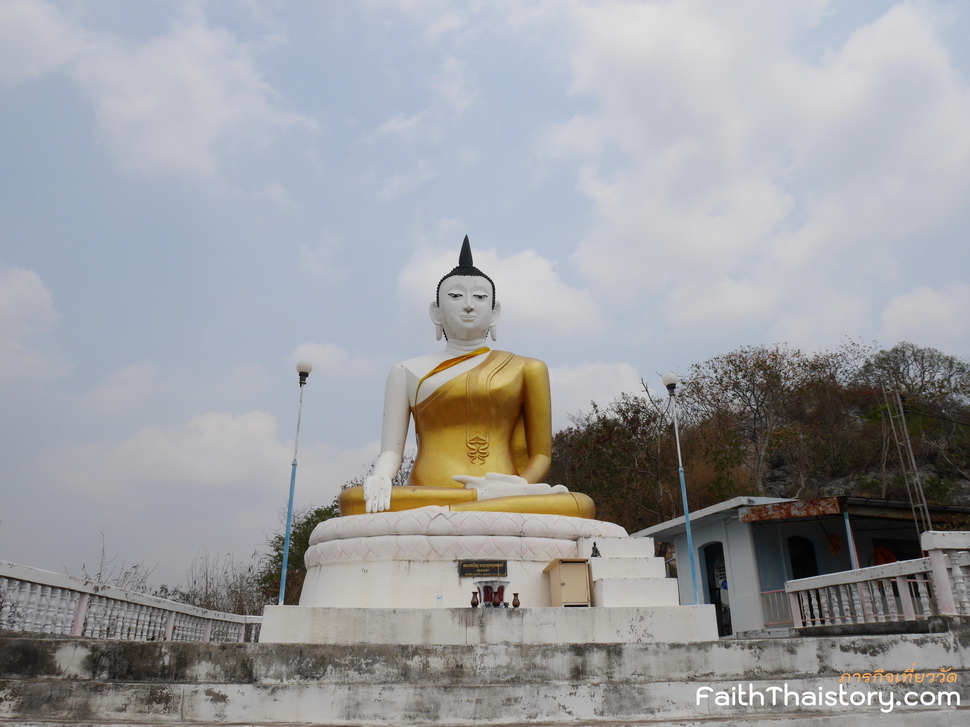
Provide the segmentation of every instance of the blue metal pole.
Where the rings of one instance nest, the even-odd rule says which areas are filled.
[[[301,373],[300,380],[300,393],[294,451],[291,473],[287,516],[285,533],[278,605],[284,605],[284,600],[291,535],[295,485],[297,469],[297,456],[303,400],[303,390],[306,380],[306,374]]]
[[[290,482],[288,507],[284,542],[280,590],[279,593],[279,605],[283,605],[286,582],[286,578],[288,567],[288,559],[290,546],[295,485],[297,469],[297,459],[292,460],[292,466]]]
[[[673,405],[675,436],[678,459],[678,467],[685,522],[688,552],[690,564],[693,589],[694,604],[700,604],[696,562],[694,550],[684,470],[681,453],[681,449],[679,437],[678,408],[674,393],[670,392]]]

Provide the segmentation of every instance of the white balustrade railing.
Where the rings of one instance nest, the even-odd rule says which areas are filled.
[[[785,586],[795,628],[918,621],[935,615],[970,615],[970,532],[930,532],[922,534],[921,544],[928,557],[790,581]]]
[[[788,595],[784,588],[775,590],[765,591],[761,593],[764,618],[764,625],[766,629],[775,629],[792,626],[793,624]]]
[[[0,629],[49,634],[143,641],[198,641],[229,642],[257,640],[261,617],[239,615],[213,611],[148,595],[16,564],[0,561]]]

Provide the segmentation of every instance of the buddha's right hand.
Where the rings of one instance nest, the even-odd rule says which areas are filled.
[[[380,475],[369,475],[364,480],[363,489],[366,508],[366,513],[375,513],[385,511],[390,508],[391,494],[391,490],[392,486],[390,478]]]
[[[451,478],[461,483],[467,489],[476,489],[478,500],[492,499],[502,497],[511,497],[525,495],[542,495],[568,492],[567,488],[562,485],[551,486],[545,483],[530,483],[525,479],[519,476],[499,473],[489,473],[484,476],[476,476],[456,475]]]

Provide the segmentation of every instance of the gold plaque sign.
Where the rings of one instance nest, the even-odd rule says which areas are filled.
[[[459,561],[458,565],[459,577],[486,578],[494,578],[507,577],[507,561],[485,560],[475,560],[473,561]]]

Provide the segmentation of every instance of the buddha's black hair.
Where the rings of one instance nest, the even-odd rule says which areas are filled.
[[[483,277],[491,284],[492,290],[492,309],[495,309],[495,285],[491,278],[483,272],[473,265],[473,259],[467,234],[463,241],[459,257],[459,264],[442,278],[439,282],[436,291],[435,303],[440,300],[440,289],[443,283],[447,278],[455,276],[472,276]]]

